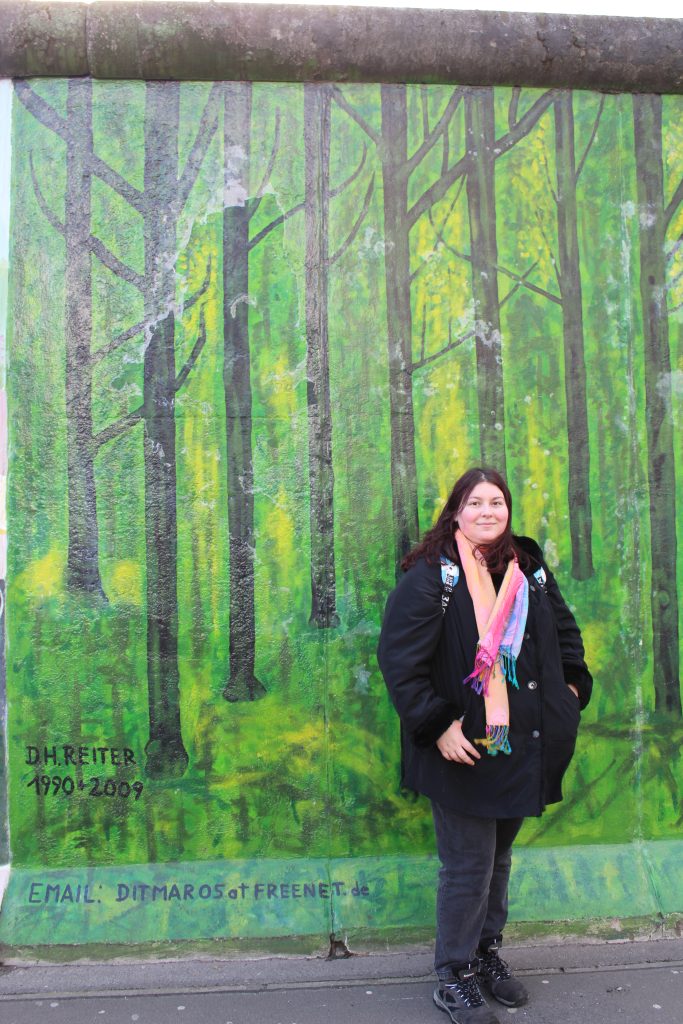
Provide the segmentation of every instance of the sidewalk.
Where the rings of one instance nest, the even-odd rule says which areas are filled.
[[[34,1024],[45,1019],[53,1024],[83,1024],[87,1022],[161,1024],[291,1024],[446,1024],[448,1018],[432,1006],[431,953],[423,949],[358,955],[333,961],[318,958],[206,959],[54,965],[11,965],[0,968],[0,1020],[5,1024]],[[519,1024],[646,1024],[683,1024],[683,938],[648,941],[506,947],[504,954],[516,972],[523,976],[531,994],[529,1005],[515,1010],[493,1006],[502,1024],[514,1016]]]

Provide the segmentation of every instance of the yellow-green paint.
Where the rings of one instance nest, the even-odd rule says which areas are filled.
[[[146,515],[144,417],[95,452],[99,569],[104,595],[67,590],[69,494],[64,238],[50,220],[64,221],[68,172],[64,140],[16,92],[13,102],[9,339],[8,641],[7,688],[12,874],[0,922],[2,942],[59,943],[342,933],[400,934],[429,926],[434,865],[429,808],[399,792],[399,728],[373,657],[384,601],[395,579],[391,432],[384,206],[391,185],[382,158],[379,85],[339,87],[370,133],[333,101],[330,140],[327,317],[335,528],[327,550],[334,555],[338,627],[311,624],[311,481],[308,431],[306,222],[303,86],[256,84],[251,88],[250,158],[241,183],[250,198],[250,239],[272,227],[248,254],[248,293],[224,294],[223,202],[240,202],[224,179],[223,107],[177,221],[174,361],[179,374],[205,324],[206,342],[175,397],[178,658],[181,735],[190,762],[182,774],[149,778],[144,754],[149,735]],[[642,212],[638,210],[631,97],[622,95],[601,96],[578,92],[572,97],[579,178],[577,192],[594,575],[572,578],[567,420],[561,283],[558,278],[557,157],[552,105],[495,163],[496,236],[505,413],[501,421],[516,530],[538,538],[582,627],[595,687],[562,803],[524,826],[512,916],[518,921],[671,913],[682,909],[683,891],[671,868],[680,831],[683,724],[679,714],[655,714],[647,449],[646,340],[640,288]],[[467,188],[460,177],[411,228],[408,276],[400,282],[409,299],[417,505],[421,529],[431,525],[458,474],[481,459]],[[237,417],[253,459],[254,673],[266,691],[258,700],[226,701],[232,624],[229,504],[245,481],[230,484],[224,380],[224,325],[247,307],[251,411]],[[111,170],[107,182],[92,171],[91,234],[150,286],[143,215],[116,187],[121,180],[154,196],[144,165],[154,126],[145,125],[145,84],[94,82],[92,101],[94,155]],[[181,877],[192,886],[242,875],[250,883],[343,878],[349,887],[314,904],[277,898],[231,915],[224,899],[116,903],[111,885]],[[91,362],[93,435],[140,407],[144,394],[145,331]],[[92,354],[146,317],[142,293],[98,257],[92,253]],[[672,211],[666,234],[670,367],[662,377],[679,455],[683,367],[682,209]],[[464,152],[463,103],[445,132],[408,174],[408,210]],[[407,160],[418,151],[451,97],[453,88],[407,86]],[[683,100],[664,96],[662,146],[665,209],[683,177]],[[212,84],[180,85],[179,175],[193,149]],[[27,904],[30,885],[68,877],[108,892],[102,903]],[[68,82],[40,80],[26,84],[66,125]],[[107,749],[106,764],[65,764],[64,746]],[[496,137],[506,135],[512,90],[495,89]],[[75,792],[42,793],[38,776],[72,778]],[[59,764],[28,765],[28,749],[54,746]],[[542,96],[541,90],[522,90],[518,116]],[[95,777],[116,787],[115,795],[89,795]],[[671,507],[681,508],[683,480],[679,461]],[[129,763],[112,764],[110,749],[131,751]],[[681,557],[670,569],[681,603]],[[138,799],[125,790],[137,781],[144,787]]]

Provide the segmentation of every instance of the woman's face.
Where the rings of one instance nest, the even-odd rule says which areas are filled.
[[[475,545],[484,545],[494,542],[504,531],[508,522],[509,514],[502,491],[495,484],[483,482],[476,485],[457,514],[457,525],[468,540]]]

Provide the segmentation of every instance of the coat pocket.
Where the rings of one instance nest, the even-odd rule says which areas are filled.
[[[553,700],[547,700],[544,709],[544,729],[547,744],[559,748],[573,748],[577,737],[580,720],[580,710],[579,701],[563,681],[558,681],[557,687],[553,692]]]

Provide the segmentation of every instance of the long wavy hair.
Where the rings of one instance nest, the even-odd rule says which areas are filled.
[[[475,467],[466,471],[456,482],[434,526],[426,533],[421,541],[401,562],[401,568],[405,571],[423,556],[429,563],[437,563],[442,553],[459,565],[460,561],[454,536],[458,514],[477,485],[486,482],[496,486],[502,492],[508,512],[508,520],[504,532],[490,544],[480,546],[478,550],[491,573],[504,573],[510,560],[516,556],[522,568],[527,568],[530,563],[529,557],[513,537],[511,529],[512,511],[512,499],[510,491],[504,478],[496,469]]]

